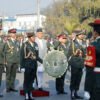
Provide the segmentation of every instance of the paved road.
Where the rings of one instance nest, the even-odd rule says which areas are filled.
[[[50,91],[50,96],[48,97],[36,97],[35,100],[70,100],[70,94],[69,87],[70,73],[68,72],[66,76],[65,83],[65,91],[69,93],[66,95],[58,95],[56,94],[55,85],[55,79],[54,78],[49,76],[45,73],[44,76],[44,81],[43,85],[44,89]],[[5,84],[5,72],[3,75],[2,89],[4,94],[4,97],[1,99],[0,97],[0,100],[20,100],[24,100],[24,97],[19,95],[19,91],[18,93],[9,92],[11,93],[6,93]],[[15,85],[16,83],[16,89],[20,90],[21,88],[22,90],[23,78],[23,73],[18,73],[17,75]],[[83,96],[83,92],[84,80],[84,74],[83,76],[80,89],[79,93],[82,97]]]

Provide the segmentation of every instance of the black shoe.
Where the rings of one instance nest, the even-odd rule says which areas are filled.
[[[29,96],[29,100],[34,100],[33,97]]]
[[[18,90],[11,88],[10,87],[10,91],[14,92],[18,92]]]
[[[74,96],[76,99],[83,99],[83,97],[79,96],[77,92],[78,91],[75,91]]]
[[[0,98],[4,97],[2,96],[4,95],[0,94]]]
[[[61,92],[57,92],[58,95],[63,94]]]
[[[75,100],[77,99],[73,96],[71,96],[71,100]]]
[[[40,88],[37,90],[44,91],[42,90],[44,89]]]
[[[76,100],[74,95],[75,93],[73,89],[71,92],[71,100]]]
[[[32,98],[28,99],[31,100],[35,100]]]
[[[64,91],[62,92],[60,93],[62,94],[68,94],[68,93]]]
[[[78,99],[83,99],[83,97],[76,95],[75,94],[75,98]]]
[[[12,91],[9,90],[11,89],[7,89],[6,91],[7,93]]]
[[[24,100],[30,100],[28,99],[24,98],[26,99]]]

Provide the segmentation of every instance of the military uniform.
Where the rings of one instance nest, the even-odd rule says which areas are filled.
[[[100,35],[96,40],[96,41],[91,44],[96,47],[96,67],[94,69],[94,90],[92,96],[93,96],[95,97],[91,99],[94,100],[99,100],[100,98]]]
[[[56,88],[57,94],[67,94],[64,90],[64,83],[66,72],[61,76],[62,77],[56,78]],[[57,43],[57,40],[54,44],[54,48],[58,50],[63,51],[66,57],[67,60],[68,54],[69,49],[68,51],[69,47],[68,41],[63,44],[62,43],[58,41]],[[60,34],[58,37],[58,39],[62,38],[63,39],[67,39],[66,35],[64,34]],[[66,67],[67,67],[67,66],[66,65]]]
[[[88,72],[88,75],[86,75],[86,79],[88,76],[87,84],[85,85],[88,85],[88,82],[91,81],[92,85],[89,85],[92,87],[89,87],[90,91],[88,91],[90,95],[90,100],[100,100],[100,19],[97,19],[93,22],[88,24],[93,27],[93,36],[97,39],[93,40],[95,41],[90,44],[93,45],[95,47],[96,55],[96,65],[92,70],[92,72],[89,68],[89,71],[91,71],[90,76]]]
[[[10,39],[5,43],[4,48],[5,59],[6,65],[6,84],[7,92],[14,91],[15,91],[14,87],[15,89],[14,84],[16,76],[16,71],[18,67],[20,56],[19,50],[19,46],[16,40]],[[14,32],[13,34],[15,34]]]
[[[4,44],[2,40],[0,40],[0,87],[1,88],[2,77],[2,75],[4,64],[4,57],[3,52]],[[0,98],[1,97],[3,96],[0,94]],[[1,89],[0,89],[0,93],[1,92]]]
[[[21,62],[20,60],[22,68],[26,69],[25,70],[24,75],[24,82],[23,86],[25,94],[28,94],[28,98],[30,98],[30,97],[31,91],[32,93],[34,79],[36,78],[37,66],[37,62],[38,60],[41,64],[42,63],[42,59],[39,58],[38,53],[38,46],[35,42],[31,42],[31,43],[28,41],[24,43],[21,49]],[[29,35],[31,38],[33,36],[30,32]],[[30,99],[24,99],[27,100],[32,100]]]
[[[70,58],[69,63],[71,66],[71,78],[70,85],[71,95],[71,99],[79,98],[82,99],[80,98],[82,97],[78,96],[77,92],[79,89],[80,84],[82,76],[82,72],[83,74],[82,70],[84,67],[84,60],[83,55],[84,57],[86,50],[85,52],[86,46],[86,42],[82,40],[80,42],[79,40],[76,36],[76,39],[74,40],[72,40],[72,43],[70,49],[71,60]],[[80,32],[79,30],[79,33],[75,33],[78,35],[80,35],[81,30]],[[78,55],[80,54],[82,53],[81,57],[80,55]],[[78,51],[80,53],[78,54]]]

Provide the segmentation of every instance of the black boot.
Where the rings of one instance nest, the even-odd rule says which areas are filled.
[[[74,93],[75,95],[75,91],[73,89],[71,92],[71,100],[75,100]]]
[[[32,96],[32,93],[28,93],[29,97],[29,100],[34,100]]]
[[[77,93],[77,91],[75,91],[74,96],[76,99],[83,99],[83,97],[79,96]]]

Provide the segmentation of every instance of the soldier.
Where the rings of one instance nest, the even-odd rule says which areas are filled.
[[[87,67],[86,74],[85,87],[85,91],[88,93],[84,95],[87,97],[88,97],[89,100],[100,100],[100,19],[97,19],[93,22],[88,24],[93,28],[93,37],[95,40],[89,45],[91,45],[95,47],[96,55],[95,53],[96,57],[96,66],[95,66],[92,68],[88,66]]]
[[[69,55],[68,54],[68,50],[69,48],[67,35],[65,33],[61,33],[58,37],[58,44],[56,40],[56,43],[54,43],[54,47],[55,49],[63,51],[66,57]],[[61,76],[62,77],[56,78],[56,90],[58,95],[61,94],[66,94],[68,93],[64,91],[64,83],[66,72]],[[66,58],[66,59],[67,59],[68,58]],[[66,65],[66,67],[67,67],[67,66]]]
[[[1,36],[0,39],[0,97],[3,97],[3,94],[1,92],[1,87],[2,75],[4,63],[4,57],[3,52],[4,44]]]
[[[79,93],[77,93],[79,89],[80,84],[82,76],[82,70],[84,67],[84,62],[83,58],[85,55],[86,42],[84,40],[84,32],[80,30],[76,30],[75,32],[74,30],[74,34],[76,34],[76,39],[74,35],[74,40],[72,40],[72,44],[70,48],[70,52],[71,58],[69,62],[69,63],[71,66],[71,79],[70,83],[71,97],[72,100],[77,99],[82,99],[82,97],[77,94]]]
[[[18,35],[17,38],[18,44],[20,49],[21,49],[24,39],[25,38],[21,35]],[[19,65],[17,71],[19,73],[21,73],[21,68],[19,67],[21,67],[19,63]]]
[[[16,40],[16,29],[10,29],[8,32],[9,36],[10,36],[9,40],[5,43],[4,48],[5,57],[6,67],[6,90],[7,92],[14,91],[12,92],[17,92],[17,90],[15,88],[14,84],[16,76],[16,71],[18,67],[20,55],[19,56],[20,52],[19,54],[19,48],[18,44]]]
[[[32,97],[31,93],[33,89],[33,84],[35,77],[36,79],[37,66],[37,62],[38,60],[41,64],[42,63],[42,59],[40,59],[40,57],[38,55],[38,46],[35,42],[35,35],[32,31],[32,33],[28,32],[30,33],[27,33],[28,40],[23,44],[21,51],[21,62],[20,60],[22,68],[21,70],[25,71],[24,74],[24,82],[23,86],[25,94],[25,100],[34,100]]]

